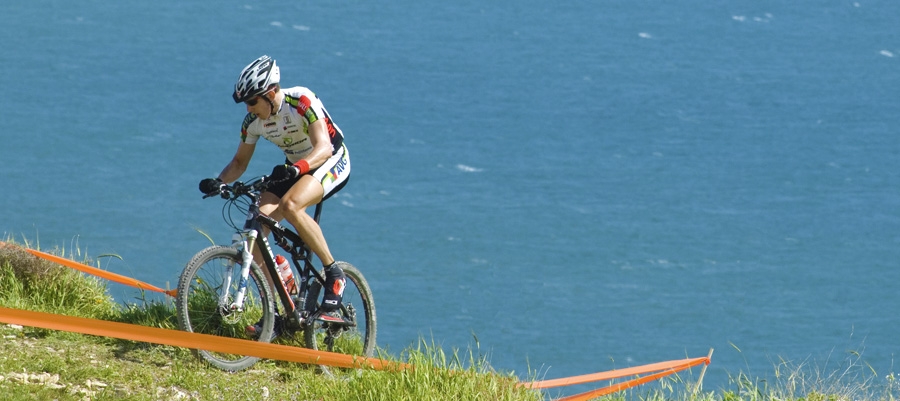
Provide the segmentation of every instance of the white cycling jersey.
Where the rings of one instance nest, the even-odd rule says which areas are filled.
[[[307,88],[298,86],[281,90],[286,95],[278,111],[267,119],[263,120],[249,112],[242,123],[241,138],[244,143],[251,144],[256,144],[261,136],[281,148],[290,163],[294,163],[302,159],[311,152],[312,146],[309,136],[308,129],[309,125],[319,120],[324,119],[330,137],[334,155],[341,149],[343,142],[343,135],[337,125],[332,121],[323,104],[313,92]]]

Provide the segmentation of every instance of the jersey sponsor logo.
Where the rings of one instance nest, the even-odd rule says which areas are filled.
[[[250,125],[252,123],[257,119],[257,116],[251,113],[247,113],[242,123],[243,126],[246,127]]]
[[[297,110],[299,114],[303,115],[310,124],[318,120],[318,118],[314,110],[311,106],[311,100],[307,96],[303,95],[298,100],[297,106]]]
[[[311,145],[303,145],[308,143],[308,138],[301,138],[299,141],[291,137],[283,137],[282,140],[283,146],[281,146],[282,150],[286,152],[295,153],[304,153],[311,149]],[[291,151],[287,148],[294,148],[295,151]]]
[[[332,178],[332,181],[337,180],[342,174],[346,168],[347,160],[346,156],[341,158],[329,172]]]
[[[328,133],[331,138],[334,138],[337,132],[335,127],[330,118],[326,116],[325,121]]]
[[[287,103],[291,105],[298,114],[303,116],[310,124],[318,120],[318,117],[312,105],[312,101],[307,95],[302,95],[298,98],[289,95],[285,97]]]
[[[311,105],[311,101],[307,96],[303,95],[298,99],[298,101],[296,107],[299,113],[302,114],[306,114],[309,109]]]
[[[273,121],[265,124],[264,125],[265,128],[269,128],[274,126],[278,124],[277,123]]]
[[[241,138],[242,142],[246,142],[248,134],[247,130],[250,126],[258,117],[251,113],[247,113],[242,123],[241,134]]]
[[[284,150],[285,155],[301,155],[301,157],[307,155],[309,150],[312,148],[310,147],[305,147],[299,150],[285,149]]]

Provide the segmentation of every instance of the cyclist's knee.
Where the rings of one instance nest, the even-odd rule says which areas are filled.
[[[314,205],[322,200],[323,192],[323,186],[311,177],[310,175],[297,182],[279,202],[279,209],[285,211],[289,210],[299,212],[304,210],[308,207]]]
[[[296,213],[298,214],[304,212],[306,208],[318,202],[313,197],[301,196],[303,194],[296,194],[299,196],[286,196],[280,200],[278,209],[282,214],[291,213]]]

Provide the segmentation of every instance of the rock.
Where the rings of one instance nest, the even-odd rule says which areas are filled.
[[[86,382],[86,387],[89,389],[100,389],[104,388],[108,386],[107,384],[99,381],[88,379]]]

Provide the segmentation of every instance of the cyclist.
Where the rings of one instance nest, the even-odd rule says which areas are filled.
[[[208,178],[201,181],[199,187],[204,194],[216,193],[223,184],[235,181],[245,172],[260,136],[273,143],[283,150],[287,162],[274,167],[270,176],[275,181],[261,197],[260,211],[277,220],[288,219],[303,240],[322,262],[326,278],[323,312],[338,310],[346,280],[343,271],[336,265],[320,227],[304,210],[330,197],[347,183],[351,167],[348,151],[343,142],[343,135],[315,94],[306,87],[280,88],[280,68],[271,57],[264,55],[246,66],[242,71],[234,88],[233,99],[236,103],[244,103],[248,112],[242,123],[240,141],[235,155],[216,178]],[[257,264],[262,262],[259,251],[254,249]],[[267,279],[274,284],[273,278],[266,269]],[[256,327],[248,327],[248,332],[255,332]]]

